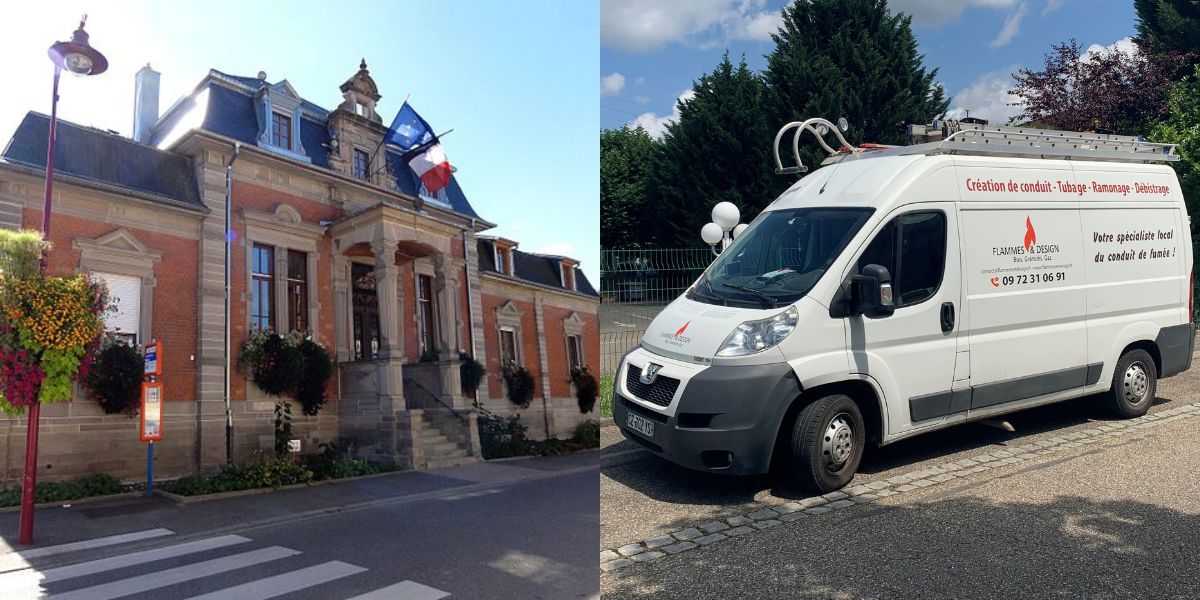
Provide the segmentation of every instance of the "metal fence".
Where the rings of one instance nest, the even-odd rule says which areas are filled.
[[[709,265],[714,257],[710,249],[649,249],[645,250],[602,250],[600,286],[601,300],[601,376],[614,373],[623,354],[638,345],[647,327],[659,311],[687,289]]]

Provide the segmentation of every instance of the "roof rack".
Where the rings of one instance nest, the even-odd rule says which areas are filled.
[[[776,174],[803,173],[809,169],[801,163],[798,150],[799,139],[804,131],[812,132],[821,146],[830,156],[821,164],[828,164],[846,159],[882,156],[948,154],[1144,163],[1177,161],[1181,159],[1175,152],[1176,144],[1146,142],[1141,137],[1002,126],[950,121],[932,126],[909,126],[914,138],[945,138],[915,145],[893,147],[869,145],[857,148],[848,144],[836,127],[825,119],[814,118],[801,122],[790,122],[778,131],[775,141]],[[779,155],[779,144],[784,132],[796,127],[792,146],[796,167],[783,167]],[[827,144],[822,136],[830,130],[834,131],[843,147],[836,151]],[[928,135],[923,132],[932,129]]]

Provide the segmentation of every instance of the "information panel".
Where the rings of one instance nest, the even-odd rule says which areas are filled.
[[[162,439],[162,384],[158,382],[145,382],[142,386],[142,401],[140,415],[140,441],[157,441]]]

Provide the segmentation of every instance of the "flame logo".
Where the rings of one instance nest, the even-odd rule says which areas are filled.
[[[679,330],[677,330],[673,336],[677,338],[683,334],[690,324],[690,320],[684,324]]]
[[[1027,228],[1024,240],[1024,245],[1027,252],[1031,250],[1032,245],[1036,243],[1036,233],[1029,216],[1027,214],[1026,226]]]

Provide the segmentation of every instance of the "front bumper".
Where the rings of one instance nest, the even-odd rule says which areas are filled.
[[[797,378],[787,362],[748,366],[698,366],[681,363],[638,349],[627,355],[620,365],[614,392],[613,412],[614,422],[626,436],[656,454],[683,466],[698,470],[738,475],[761,474],[769,470],[776,438],[782,421],[792,401],[799,396],[800,390]],[[627,381],[630,364],[642,371],[650,361],[663,366],[662,375],[681,379],[678,389],[669,406],[659,406],[631,394]],[[628,424],[630,412],[654,422],[654,434],[650,436],[631,428]]]

